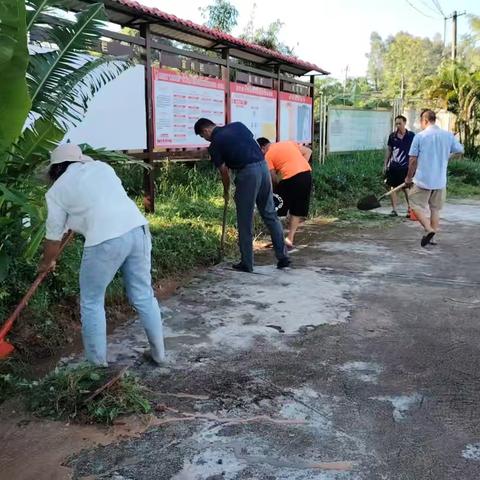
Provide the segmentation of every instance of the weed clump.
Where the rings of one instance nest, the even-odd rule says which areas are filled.
[[[25,402],[26,409],[36,416],[79,423],[92,423],[111,424],[120,414],[147,413],[151,412],[151,406],[145,395],[145,389],[141,386],[136,378],[129,374],[123,374],[107,388],[100,390],[119,373],[108,369],[85,365],[81,365],[74,368],[65,368],[57,369],[39,381],[29,381],[6,375],[0,377],[1,386],[7,388],[10,395],[21,395]]]

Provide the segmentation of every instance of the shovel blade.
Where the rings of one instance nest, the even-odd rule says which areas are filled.
[[[381,205],[379,201],[376,196],[372,194],[365,197],[364,197],[358,201],[357,206],[358,210],[363,210],[365,211],[375,209],[381,207]]]
[[[14,349],[13,345],[12,345],[8,342],[7,341],[2,339],[1,341],[0,339],[0,359],[5,359],[8,357],[13,353]]]

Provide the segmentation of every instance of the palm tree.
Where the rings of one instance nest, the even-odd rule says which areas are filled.
[[[429,94],[432,99],[443,98],[443,103],[442,107],[454,113],[457,117],[456,121],[461,141],[465,147],[465,152],[467,156],[476,157],[479,152],[479,147],[475,145],[480,131],[480,73],[476,69],[463,64],[459,62],[449,62],[442,65],[437,76],[432,78]]]
[[[8,250],[25,251],[29,257],[36,252],[44,233],[43,187],[35,181],[35,172],[46,159],[49,151],[62,140],[69,128],[76,125],[82,120],[91,99],[101,88],[131,66],[130,60],[92,54],[100,41],[106,18],[103,4],[95,4],[77,14],[72,18],[64,14],[61,9],[63,0],[2,0],[0,7],[0,131],[0,279],[5,275],[9,257]]]

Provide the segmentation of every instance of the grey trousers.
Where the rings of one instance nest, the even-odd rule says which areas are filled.
[[[273,202],[271,178],[266,161],[250,164],[235,173],[235,198],[239,239],[239,245],[242,263],[249,269],[253,269],[254,262],[253,255],[253,230],[254,208],[256,204],[263,221],[270,233],[276,258],[280,260],[287,257],[282,226],[277,216]]]

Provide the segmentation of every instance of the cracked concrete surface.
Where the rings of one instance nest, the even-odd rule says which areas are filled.
[[[271,251],[258,256],[257,275],[233,272],[222,264],[200,275],[163,305],[169,361],[164,368],[154,368],[138,359],[146,341],[136,321],[119,329],[110,337],[110,360],[129,365],[149,388],[157,410],[158,422],[141,435],[73,453],[65,462],[73,479],[174,480],[478,480],[480,476],[480,412],[477,405],[480,392],[480,325],[478,315],[480,277],[479,246],[480,202],[448,204],[438,246],[422,250],[419,244],[421,232],[417,223],[401,220],[371,227],[306,225],[293,258],[294,268],[282,272],[271,267]]]

